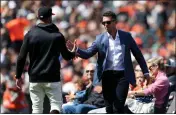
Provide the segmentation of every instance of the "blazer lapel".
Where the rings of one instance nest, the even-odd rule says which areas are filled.
[[[121,45],[126,45],[124,43],[124,39],[121,38],[125,38],[124,37],[120,30],[118,30],[119,37]]]
[[[118,30],[118,31],[120,42],[122,49],[122,54],[124,58],[123,57],[123,62],[125,58],[125,51],[126,53],[125,49],[126,51],[125,42],[123,38],[125,38],[124,34],[122,34],[121,30]]]
[[[105,50],[104,48],[105,52],[107,52],[109,45],[109,39],[107,33],[105,31],[103,39],[103,44],[105,48]]]
[[[105,31],[103,38],[103,43],[102,41],[103,45],[102,43],[103,46],[102,51],[105,53],[102,53],[106,55],[105,56],[103,63],[103,67],[102,65],[103,69],[102,67],[103,70],[101,71],[104,71],[106,61],[108,53],[109,41],[109,39],[107,33]],[[104,57],[104,56],[103,55],[103,57]]]

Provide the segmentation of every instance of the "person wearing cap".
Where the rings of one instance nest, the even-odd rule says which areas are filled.
[[[28,52],[29,54],[29,58],[30,62],[29,69],[28,68],[30,86],[29,88],[30,92],[30,96],[32,101],[32,113],[43,113],[43,103],[45,94],[47,95],[50,101],[51,108],[50,113],[60,113],[61,108],[62,104],[61,80],[60,75],[60,64],[59,59],[60,53],[64,59],[69,60],[70,60],[75,57],[75,54],[71,52],[67,49],[65,40],[64,36],[60,33],[58,28],[52,22],[52,9],[44,6],[44,7],[39,8],[38,13],[38,18],[40,19],[40,23],[31,28],[25,36],[17,61],[16,70],[16,84],[18,88],[22,88],[21,87],[22,78],[21,77],[26,59]]]
[[[71,50],[76,51],[77,56],[78,56],[84,59],[87,59],[98,53],[97,67],[95,71],[94,77],[93,84],[95,84],[102,80],[102,84],[104,100],[105,100],[106,112],[109,113],[124,113],[124,107],[125,101],[127,97],[129,87],[129,83],[135,87],[136,83],[134,71],[131,59],[131,51],[139,64],[146,79],[149,81],[149,72],[146,63],[142,54],[140,50],[129,32],[126,32],[116,28],[117,18],[116,20],[116,15],[113,11],[108,11],[103,14],[102,19],[102,24],[105,28],[106,32],[100,34],[96,36],[96,39],[89,48],[85,50],[81,49],[76,46],[76,42],[73,43],[69,41],[67,43],[67,47]]]

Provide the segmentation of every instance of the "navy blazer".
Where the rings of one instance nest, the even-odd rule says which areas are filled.
[[[131,55],[130,53],[131,51],[139,64],[141,68],[143,73],[149,73],[145,60],[140,50],[129,32],[121,31],[123,30],[118,30],[118,32],[122,49],[122,52],[124,59],[123,58],[125,71],[125,76],[128,80],[130,84],[135,85],[136,83],[136,81],[133,67],[131,59]],[[96,36],[96,39],[89,48],[85,50],[81,49],[78,48],[77,52],[79,57],[84,58],[82,59],[87,59],[91,57],[97,53],[98,51],[98,56],[96,68],[94,76],[94,84],[98,83],[101,80],[102,74],[105,68],[106,60],[108,54],[109,40],[107,33],[106,32]],[[111,78],[111,76],[108,77]]]

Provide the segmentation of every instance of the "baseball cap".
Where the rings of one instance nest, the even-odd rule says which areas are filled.
[[[176,61],[173,59],[168,59],[165,65],[167,67],[176,67]]]
[[[40,19],[44,19],[49,17],[53,15],[56,15],[52,13],[52,9],[48,7],[44,6],[44,7],[39,8],[38,13],[38,18]]]

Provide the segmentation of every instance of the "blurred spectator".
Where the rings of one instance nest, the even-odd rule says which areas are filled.
[[[76,92],[76,88],[73,82],[68,82],[64,84],[63,85],[62,89],[63,93],[69,94],[70,92],[75,93]]]
[[[73,74],[73,68],[71,67],[67,67],[69,68],[64,68],[62,69],[63,83],[66,83],[71,81],[73,77],[74,72]]]
[[[142,96],[154,95],[155,99],[156,98],[155,102],[154,113],[165,113],[166,108],[165,107],[164,105],[166,96],[169,90],[168,91],[169,87],[169,81],[165,73],[164,72],[164,61],[162,57],[155,57],[157,58],[152,58],[147,61],[148,65],[148,67],[150,71],[151,76],[155,78],[155,81],[146,88],[144,90],[138,91],[131,91],[129,94],[129,95]]]
[[[174,91],[175,90],[176,92],[176,61],[173,59],[168,59],[165,65],[166,69],[166,73],[168,77],[169,81],[172,85]]]
[[[70,105],[64,105],[63,108],[63,112],[66,113],[86,113],[90,110],[92,109],[96,109],[97,107],[101,107],[105,105],[101,102],[103,101],[102,94],[102,87],[98,86],[95,86],[95,87],[92,85],[94,72],[95,68],[95,64],[93,63],[89,63],[86,67],[84,71],[84,75],[83,79],[84,83],[86,86],[86,94],[81,96],[80,100],[81,99],[82,99],[81,103],[73,105],[74,106]],[[95,90],[95,91],[93,90],[94,88]],[[71,109],[71,110],[69,109],[70,107]],[[95,92],[96,90],[97,92]],[[96,93],[98,92],[98,94]],[[72,94],[71,96],[73,96]],[[101,99],[98,99],[99,98]]]
[[[145,79],[143,75],[142,71],[139,65],[136,65],[135,69],[136,83],[136,87],[132,87],[134,86],[130,85],[130,90],[132,91],[143,90],[146,86]]]
[[[53,22],[57,23],[58,21],[59,23],[60,19],[61,21],[64,15],[64,9],[62,7],[62,2],[60,0],[56,0],[54,6],[52,7],[52,11],[56,14],[53,16],[52,17]]]
[[[86,95],[85,95],[86,97],[82,104],[72,105],[68,105],[63,107],[63,113],[66,114],[84,114],[88,113],[88,111],[99,108],[106,106],[104,105],[104,101],[102,93],[102,87],[99,83],[99,85],[97,84],[96,86],[92,86],[86,90]]]
[[[3,98],[3,102],[1,108],[1,113],[16,114],[23,114],[28,113],[28,106],[26,102],[24,93],[16,87],[15,80],[13,76],[15,76],[15,70],[11,70],[9,75],[4,82],[6,86],[6,90],[4,91]]]
[[[8,51],[7,48],[2,48],[1,53],[0,52],[1,56],[0,60],[1,58],[0,63],[1,61],[0,66],[2,68],[6,68],[7,70],[10,69],[11,65],[11,63],[9,57]]]
[[[85,85],[86,85],[86,88],[89,88],[92,84],[95,67],[95,64],[93,63],[89,63],[86,67],[84,71],[83,76],[82,78],[79,76],[80,75],[75,73],[75,75],[71,77],[70,76],[70,81],[65,81],[65,83],[63,85],[62,89],[63,93],[69,94],[70,92],[74,94],[76,93],[76,88],[74,84],[76,82],[78,81],[76,80],[82,79]],[[67,72],[69,71],[65,72],[65,73],[69,73]]]
[[[24,32],[25,26],[26,28],[29,24],[29,21],[25,18],[17,18],[15,19],[14,19],[8,22],[5,26],[7,29],[9,33],[11,42],[11,47],[18,53],[19,53],[24,37]]]
[[[96,68],[95,63],[89,63],[86,67],[84,71],[84,77],[85,81],[88,81],[84,83],[86,83],[86,87],[88,88],[92,85],[93,81],[94,71],[95,73],[95,66]]]
[[[1,71],[0,69],[1,75],[0,73],[1,78],[0,91],[0,98],[1,96],[0,101],[2,105],[3,100],[2,96],[3,98],[3,94],[6,89],[6,82],[9,76],[8,73],[9,72],[8,69],[1,67]]]
[[[25,26],[24,33],[25,35],[30,29],[31,28],[36,25],[37,18],[35,14],[34,13],[30,13],[27,15],[27,19],[29,22],[29,26],[28,24],[26,28]]]
[[[32,3],[32,1],[22,1],[21,6],[22,7],[18,10],[17,15],[17,17],[27,17],[28,14],[31,13],[31,8],[30,10]]]
[[[128,93],[128,97],[125,103],[125,108],[124,106],[125,112],[126,113],[153,113],[154,107],[153,100],[152,102],[153,98],[153,95],[142,96],[132,95],[131,96],[131,92],[138,91],[136,92],[141,91],[142,91],[149,86],[152,82],[150,82],[147,86],[146,81],[143,74],[142,75],[142,71],[139,65],[136,65],[135,69],[136,83],[136,87],[134,87],[130,86],[130,90],[131,89]],[[154,81],[152,77],[150,76],[151,81]]]
[[[9,34],[6,28],[2,26],[1,27],[1,34],[0,32],[1,38],[1,48],[9,48],[10,46],[11,41],[10,38]]]
[[[74,60],[73,59],[73,63],[74,73],[76,73],[82,76],[83,72],[83,67],[84,69],[83,64],[85,61],[83,59],[79,58],[78,58]]]
[[[83,100],[86,93],[84,89],[85,89],[85,85],[83,81],[84,80],[79,79],[78,80],[74,82],[75,88],[76,88],[76,92],[75,93],[71,92],[69,92],[69,94],[65,96],[67,101],[68,102],[64,104],[63,103],[62,108],[67,105],[76,105],[82,103],[82,99]]]

